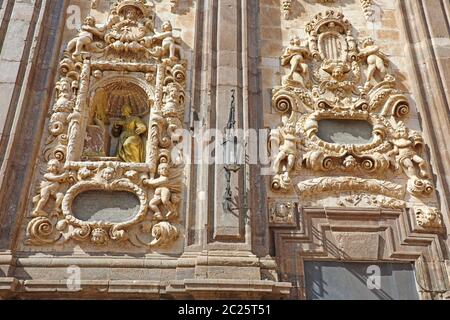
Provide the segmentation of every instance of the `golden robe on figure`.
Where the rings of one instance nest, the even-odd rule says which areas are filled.
[[[126,112],[124,112],[125,119],[114,122],[113,133],[115,136],[119,136],[119,140],[117,152],[117,156],[121,161],[135,163],[141,163],[145,161],[145,153],[144,142],[141,135],[147,131],[147,128],[145,124],[140,118],[133,116]]]

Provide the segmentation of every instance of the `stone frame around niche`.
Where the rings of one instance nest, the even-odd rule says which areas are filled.
[[[32,199],[35,204],[27,227],[26,244],[38,246],[54,244],[62,239],[99,246],[128,243],[135,246],[155,250],[173,245],[180,238],[180,210],[184,164],[174,157],[173,150],[181,141],[182,137],[178,131],[183,129],[187,60],[182,59],[180,38],[171,43],[179,51],[166,48],[162,41],[168,36],[167,27],[173,30],[170,21],[163,22],[164,34],[155,30],[153,6],[147,2],[132,0],[119,0],[111,7],[110,15],[103,25],[98,25],[92,17],[86,17],[85,25],[95,32],[90,43],[82,44],[82,34],[71,40],[59,65],[60,78],[56,86],[56,97],[50,119],[48,136],[43,145],[41,159],[48,163],[47,172],[37,178],[40,183],[39,194]],[[95,159],[83,155],[87,130],[96,111],[91,104],[91,96],[97,89],[121,81],[137,85],[136,90],[144,92],[147,96],[135,95],[136,101],[146,103],[144,110],[146,130],[141,132],[145,159],[141,162],[122,162],[105,150],[105,157],[99,156]],[[82,221],[72,215],[71,203],[80,191],[128,191],[135,195],[140,203],[139,214],[122,223],[114,223],[110,221]],[[127,18],[124,14],[128,10],[140,12]],[[130,103],[130,97],[126,95],[125,99],[121,104]],[[109,101],[104,103],[107,111],[110,107]],[[165,199],[160,195],[164,187]],[[73,45],[76,41],[77,47],[75,51]],[[106,126],[99,126],[106,132]],[[98,143],[105,145],[101,138]],[[130,24],[131,28],[121,28]],[[114,114],[118,115],[116,105]]]

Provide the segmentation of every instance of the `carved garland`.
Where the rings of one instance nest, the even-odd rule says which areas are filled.
[[[145,0],[119,0],[111,9],[108,21],[102,25],[98,25],[93,17],[87,17],[77,37],[70,41],[60,64],[61,77],[56,86],[57,95],[48,127],[49,134],[42,151],[42,156],[48,167],[41,180],[38,193],[33,200],[35,206],[27,230],[27,243],[31,245],[48,245],[64,239],[101,245],[130,242],[138,246],[157,248],[173,245],[180,233],[177,223],[179,217],[182,169],[177,163],[179,159],[172,159],[172,151],[182,140],[177,131],[182,129],[186,74],[186,61],[182,59],[181,39],[175,36],[171,23],[164,22],[160,31],[155,31],[153,5]],[[84,191],[129,191],[139,198],[140,210],[134,217],[123,223],[114,223],[106,221],[82,221],[74,215],[72,204],[76,197]],[[117,154],[108,154],[109,131],[120,134]],[[119,120],[117,112],[112,112],[110,107],[122,105],[123,118]],[[136,90],[128,90],[127,84],[136,86]],[[154,239],[149,242],[143,241],[141,236]],[[92,144],[92,148],[86,148],[86,144]]]

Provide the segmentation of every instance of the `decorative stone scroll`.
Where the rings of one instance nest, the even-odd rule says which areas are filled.
[[[422,153],[424,143],[420,134],[406,127],[404,120],[410,109],[407,97],[397,89],[397,81],[389,71],[389,59],[371,38],[359,40],[354,37],[351,24],[342,13],[330,10],[316,15],[305,27],[308,37],[305,42],[296,35],[281,55],[281,64],[286,70],[286,74],[282,79],[282,86],[273,89],[272,106],[282,117],[281,125],[271,131],[269,145],[272,155],[273,176],[271,182],[272,191],[289,193],[295,191],[302,198],[329,192],[345,192],[338,203],[342,206],[365,203],[372,206],[395,208],[405,208],[405,190],[419,203],[425,204],[434,191],[429,166]],[[388,177],[407,177],[406,186],[384,180]],[[320,176],[332,174],[332,176],[303,181],[300,176]],[[334,132],[332,124],[349,129],[343,132]],[[330,137],[334,137],[336,141],[323,139],[323,131]],[[353,132],[360,136],[352,137]]]
[[[183,169],[179,155],[184,108],[187,62],[182,58],[181,40],[175,33],[170,22],[163,22],[160,30],[155,29],[155,18],[154,5],[147,0],[119,0],[111,8],[109,17],[105,24],[100,25],[91,17],[87,17],[77,37],[70,41],[60,64],[60,78],[56,86],[56,98],[48,125],[48,135],[42,150],[42,158],[47,164],[47,171],[42,177],[27,231],[27,243],[33,245],[46,245],[61,241],[89,242],[96,245],[110,245],[114,243],[131,243],[136,246],[154,249],[172,245],[181,236],[178,224],[181,199]],[[118,223],[107,221],[83,221],[74,216],[73,202],[81,193],[94,191],[123,192],[133,193],[140,203],[138,212],[127,221]]]

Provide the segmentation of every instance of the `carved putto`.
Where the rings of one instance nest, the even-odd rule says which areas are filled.
[[[87,17],[78,35],[69,42],[60,65],[61,77],[56,86],[56,95],[48,127],[48,136],[42,150],[42,160],[48,163],[46,170],[37,180],[38,188],[34,201],[27,230],[27,243],[31,245],[47,245],[58,242],[76,241],[98,246],[131,245],[156,250],[174,245],[180,235],[178,224],[180,213],[183,167],[173,156],[175,146],[180,153],[181,130],[185,109],[186,61],[182,59],[181,41],[170,22],[164,22],[160,28],[155,28],[154,4],[145,0],[118,0],[111,8],[109,18],[101,25],[91,17]],[[83,220],[74,205],[78,196],[86,192],[98,192],[97,201],[102,202],[102,192],[127,192],[135,196],[139,203],[139,208],[133,216],[122,222]]]
[[[306,61],[309,57],[309,52],[307,48],[301,45],[301,41],[299,37],[295,37],[291,39],[290,44],[285,50],[281,58],[281,65],[290,67],[289,73],[284,77],[283,84],[287,86],[290,82],[294,84],[298,84],[305,87],[310,87],[311,83],[310,80],[309,69]]]
[[[272,103],[274,109],[281,114],[282,121],[278,128],[271,129],[269,145],[272,156],[272,190],[288,193],[294,191],[302,198],[316,197],[335,190],[341,198],[337,205],[350,206],[354,203],[393,208],[406,208],[405,190],[413,203],[427,204],[434,191],[429,166],[422,153],[423,140],[419,133],[406,127],[405,119],[409,112],[408,98],[396,88],[397,82],[389,69],[389,59],[373,39],[367,38],[360,41],[353,36],[353,27],[342,13],[330,10],[318,14],[306,25],[305,30],[308,36],[307,44],[303,44],[298,36],[293,37],[281,56],[281,66],[286,70],[281,85],[273,90]],[[327,173],[333,176],[301,181],[301,176],[322,175]],[[395,177],[406,179],[405,186],[390,182]]]
[[[166,59],[174,60],[181,59],[181,38],[177,36],[170,21],[163,22],[159,32],[155,26],[155,17],[154,6],[151,2],[144,0],[119,0],[116,4],[112,6],[108,20],[105,24],[99,25],[93,17],[87,17],[76,38],[70,41],[67,47],[67,51],[71,54],[73,59],[81,62],[85,57],[93,57],[113,61],[120,61],[137,62],[144,59],[153,59],[157,60]]]
[[[372,38],[368,38],[363,41],[361,45],[360,50],[358,57],[365,60],[368,66],[366,76],[367,80],[366,85],[368,88],[371,84],[371,82],[377,82],[375,77],[377,73],[380,79],[384,79],[388,71],[389,60],[380,50],[378,46],[374,44],[374,40]]]
[[[94,43],[94,39],[100,39],[105,35],[102,29],[96,27],[96,21],[94,17],[89,16],[85,18],[84,23],[81,28],[79,32],[77,37],[73,39],[68,43],[67,50],[68,52],[72,52],[72,57],[75,58],[79,57],[83,51],[88,52],[95,49],[93,45]]]

